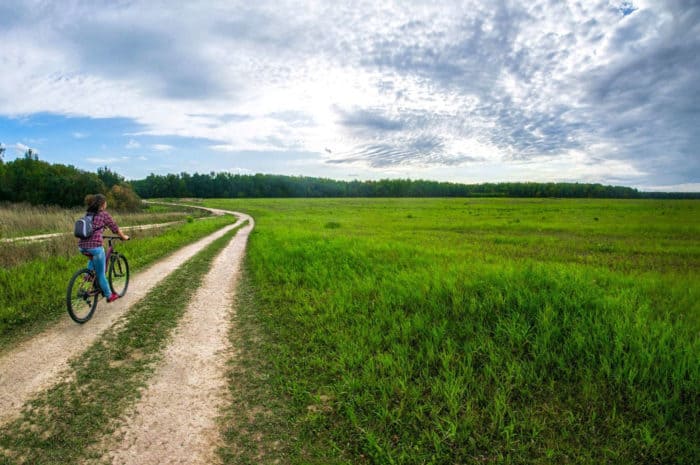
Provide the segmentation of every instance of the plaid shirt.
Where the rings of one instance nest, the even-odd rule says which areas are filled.
[[[109,227],[112,232],[116,234],[119,229],[118,226],[109,213],[103,210],[94,216],[93,221],[93,233],[90,238],[80,240],[78,244],[78,248],[89,249],[100,247],[103,245],[103,241],[102,234],[105,227]]]

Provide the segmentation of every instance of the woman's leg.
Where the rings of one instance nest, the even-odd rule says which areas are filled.
[[[88,252],[93,255],[92,262],[92,267],[95,271],[97,279],[105,297],[109,298],[112,293],[105,275],[105,262],[106,258],[104,249],[101,246],[93,249],[88,249]]]

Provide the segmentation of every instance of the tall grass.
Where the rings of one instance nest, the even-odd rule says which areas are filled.
[[[85,265],[86,259],[77,252],[75,239],[71,238],[72,250],[50,256],[40,256],[10,268],[0,268],[0,349],[20,337],[26,332],[40,328],[64,314],[66,286],[73,272]],[[116,245],[118,249],[128,258],[131,270],[136,271],[173,251],[222,227],[235,221],[233,216],[227,215],[203,222],[186,223],[155,232],[151,230],[142,232],[135,236],[134,240]],[[0,244],[4,247],[11,247],[5,244]]]
[[[8,238],[48,233],[67,232],[72,232],[74,223],[77,218],[84,214],[84,209],[80,208],[68,209],[49,206],[34,206],[24,203],[18,204],[0,203],[0,238]],[[133,213],[111,212],[120,226],[129,226],[185,220],[187,216],[200,217],[210,215],[205,211],[200,209],[160,205],[154,205],[146,204],[141,211]]]
[[[699,463],[700,452],[700,205],[696,202],[478,199],[418,200],[347,200],[209,201],[208,205],[243,210],[256,217],[256,229],[251,236],[247,264],[254,296],[253,315],[262,326],[267,356],[274,367],[266,380],[289,399],[301,448],[291,447],[290,463],[309,463],[334,451],[374,463]],[[323,398],[330,408],[311,408]]]

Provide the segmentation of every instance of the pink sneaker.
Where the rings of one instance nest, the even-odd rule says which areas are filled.
[[[112,293],[110,297],[108,299],[107,297],[107,302],[110,303],[116,300],[120,297],[117,293]]]

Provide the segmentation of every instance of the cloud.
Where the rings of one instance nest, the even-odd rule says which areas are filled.
[[[140,148],[141,146],[141,144],[137,141],[131,138],[125,146],[125,148],[129,149],[133,149]]]
[[[135,1],[61,4],[10,1],[0,5],[0,60],[12,73],[0,73],[0,114],[17,115],[46,112],[95,118],[122,117],[135,121],[143,130],[132,136],[188,137],[222,157],[245,151],[271,152],[300,151],[319,154],[319,164],[340,167],[347,164],[370,170],[444,168],[470,174],[483,165],[500,164],[505,172],[523,166],[570,166],[588,179],[601,175],[593,167],[606,167],[610,178],[655,185],[694,184],[699,178],[700,65],[700,4],[679,0],[610,0],[554,2],[471,1],[416,5],[410,2],[317,2],[310,6],[291,2],[180,4]],[[171,151],[172,145],[154,144],[152,150]],[[140,148],[132,138],[125,148]],[[26,34],[26,24],[32,24],[32,34]],[[550,178],[557,172],[544,169]]]
[[[10,146],[10,147],[15,149],[16,153],[19,154],[24,154],[29,150],[30,150],[35,154],[40,154],[40,151],[35,148],[29,146],[22,143],[16,143]]]
[[[253,171],[249,169],[240,167],[235,167],[227,170],[229,173],[240,174],[240,175],[251,174],[253,173]]]
[[[385,116],[381,114],[381,110],[373,109],[360,109],[350,112],[341,112],[341,117],[340,124],[346,127],[353,128],[357,128],[361,131],[367,130],[372,131],[397,131],[403,129],[405,125],[402,121]]]
[[[20,2],[9,0],[0,3],[0,29],[8,28],[21,22],[27,15],[26,7]]]
[[[96,165],[105,165],[122,162],[129,159],[126,157],[86,157],[85,160],[90,163]]]
[[[642,189],[645,191],[676,192],[700,192],[700,183],[686,183],[684,184],[669,185],[659,186],[646,186]]]
[[[73,132],[72,134],[73,138],[78,139],[83,139],[89,137],[89,135],[85,133],[79,132]]]
[[[224,89],[216,69],[215,61],[209,58],[202,42],[189,40],[193,36],[202,35],[205,31],[196,31],[196,25],[182,20],[176,10],[164,9],[159,11],[152,7],[147,7],[141,12],[136,8],[123,8],[117,11],[113,8],[107,8],[77,22],[69,24],[60,32],[78,58],[80,67],[110,79],[116,76],[121,79],[138,80],[146,84],[147,88],[158,94],[168,98],[189,99],[207,98],[219,95]]]
[[[154,144],[150,146],[157,151],[169,151],[173,150],[174,147],[170,145],[164,144]]]
[[[234,152],[239,150],[236,146],[228,144],[220,144],[218,145],[213,145],[209,146],[209,148],[215,151],[224,152]]]

